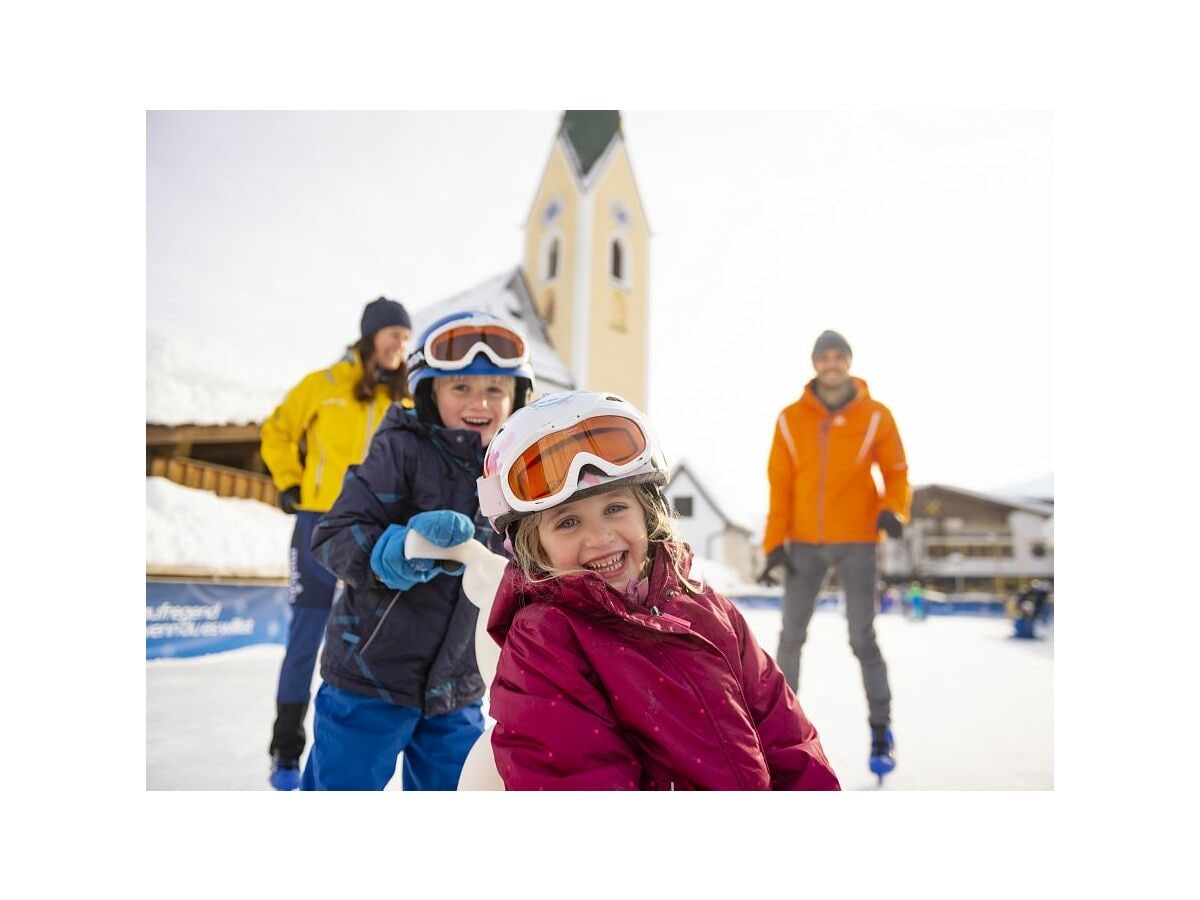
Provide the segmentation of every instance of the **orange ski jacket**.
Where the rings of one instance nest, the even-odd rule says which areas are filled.
[[[768,464],[770,507],[763,539],[763,551],[768,553],[786,541],[814,544],[878,541],[876,522],[880,511],[891,510],[902,521],[908,521],[911,499],[905,454],[893,416],[885,406],[870,397],[866,381],[852,377],[856,392],[851,402],[831,413],[815,393],[815,379],[807,385],[800,399],[784,409],[777,420]],[[871,473],[876,464],[881,471],[884,487],[882,497]]]

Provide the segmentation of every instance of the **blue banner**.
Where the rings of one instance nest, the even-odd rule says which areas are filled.
[[[291,615],[287,585],[249,585],[147,580],[146,608],[146,658],[189,657],[213,653],[256,644],[284,644]]]

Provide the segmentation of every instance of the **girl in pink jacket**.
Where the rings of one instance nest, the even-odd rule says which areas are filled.
[[[760,648],[740,613],[725,597],[689,578],[692,551],[677,539],[661,490],[668,472],[645,417],[627,401],[608,393],[571,392],[548,395],[514,414],[492,440],[479,481],[480,507],[515,550],[494,602],[487,630],[502,648],[490,696],[490,714],[497,722],[491,741],[501,778],[508,789],[595,790],[840,790],[814,729],[772,659]]]

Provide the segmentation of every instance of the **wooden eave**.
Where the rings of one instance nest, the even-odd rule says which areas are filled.
[[[166,446],[184,444],[239,443],[260,441],[261,436],[261,423],[253,423],[241,425],[182,425],[176,426],[156,425],[147,423],[146,446]]]

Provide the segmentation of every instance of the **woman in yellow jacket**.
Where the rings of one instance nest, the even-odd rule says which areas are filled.
[[[411,330],[411,318],[400,303],[381,297],[367,304],[361,317],[360,339],[349,347],[344,358],[332,366],[309,374],[288,393],[261,429],[261,454],[279,491],[279,504],[285,513],[297,515],[290,552],[289,576],[292,616],[277,692],[277,711],[270,747],[271,763],[270,784],[280,790],[296,789],[300,777],[299,763],[306,741],[304,726],[316,658],[330,610],[337,580],[311,556],[311,532],[321,514],[329,510],[338,496],[348,467],[363,461],[375,431],[394,401],[411,406],[404,361]]]

